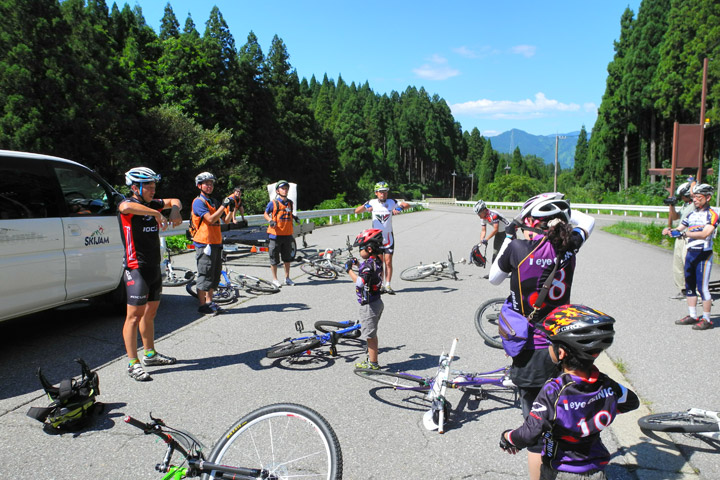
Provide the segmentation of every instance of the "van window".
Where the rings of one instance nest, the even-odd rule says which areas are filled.
[[[81,170],[56,166],[54,169],[58,178],[69,216],[100,215],[110,215],[113,213],[110,207],[109,193],[105,186],[96,179]]]
[[[35,162],[27,162],[14,158],[0,158],[0,220],[58,217],[60,211],[55,192],[57,181],[51,176],[51,172],[45,168],[39,168]]]

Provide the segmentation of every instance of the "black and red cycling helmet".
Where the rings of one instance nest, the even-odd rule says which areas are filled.
[[[382,230],[378,229],[367,229],[358,234],[353,245],[354,246],[363,248],[368,246],[372,247],[375,252],[380,249],[382,245],[383,239]]]
[[[485,256],[481,253],[478,245],[476,245],[472,248],[470,256],[471,262],[475,265],[479,267],[485,267],[487,261]]]
[[[565,347],[581,361],[592,361],[604,350],[612,344],[614,336],[614,318],[604,313],[583,305],[573,304],[568,304],[557,307],[546,316],[541,325],[550,341],[555,344]]]

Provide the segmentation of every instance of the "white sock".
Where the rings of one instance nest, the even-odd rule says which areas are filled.
[[[697,311],[696,307],[688,307],[689,313],[690,316],[695,319],[697,318]]]

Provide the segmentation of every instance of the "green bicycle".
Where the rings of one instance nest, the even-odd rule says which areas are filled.
[[[284,403],[262,407],[241,418],[219,439],[209,455],[205,456],[205,446],[190,433],[167,425],[160,419],[151,417],[151,421],[146,423],[125,415],[125,422],[142,430],[146,434],[157,435],[168,447],[162,463],[156,465],[156,470],[165,474],[161,480],[180,480],[186,478],[202,476],[204,480],[217,479],[254,479],[283,480],[298,477],[331,480],[341,480],[343,466],[341,449],[335,433],[325,418],[310,408],[297,404]],[[182,465],[171,465],[172,456],[177,450],[184,458]]]

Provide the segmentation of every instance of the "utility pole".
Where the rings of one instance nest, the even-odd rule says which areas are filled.
[[[564,139],[568,138],[566,136],[562,136],[556,135],[555,153],[554,164],[554,191],[557,192],[558,167],[558,151],[559,139]]]
[[[474,172],[470,174],[471,180],[471,187],[470,196],[469,200],[472,200],[473,196],[473,190],[474,176]]]
[[[451,175],[452,175],[452,198],[455,199],[455,179],[457,175],[457,174],[454,170]]]

